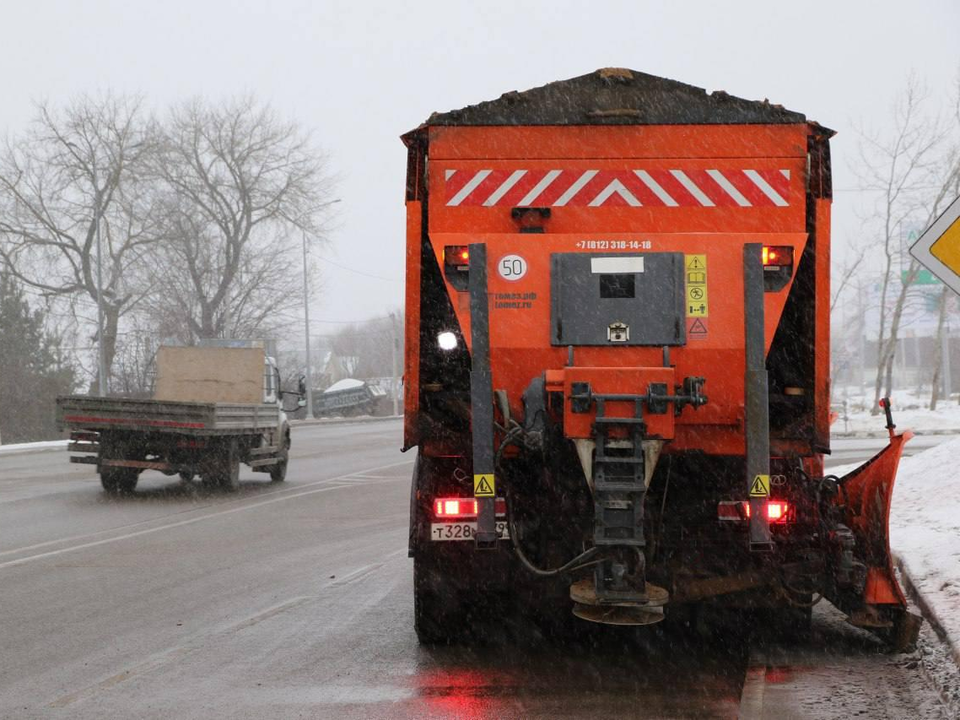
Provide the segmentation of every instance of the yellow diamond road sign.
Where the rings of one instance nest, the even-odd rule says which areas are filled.
[[[934,223],[930,226],[910,249],[910,252],[919,263],[928,269],[955,292],[960,294],[960,198],[957,198]]]

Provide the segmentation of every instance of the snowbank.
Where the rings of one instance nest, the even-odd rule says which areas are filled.
[[[898,430],[910,429],[918,433],[945,432],[957,431],[960,427],[960,406],[953,402],[939,404],[937,411],[922,408],[904,409],[893,402],[893,417]],[[846,418],[841,410],[840,415],[830,429],[835,433],[856,433],[869,432],[885,434],[885,421],[882,414],[874,416],[868,411],[848,412]]]
[[[960,438],[943,443],[901,462],[895,486],[891,511],[891,548],[901,559],[918,590],[930,606],[956,647],[960,647],[960,473],[957,468],[960,457]]]
[[[33,452],[47,450],[61,450],[66,448],[68,440],[56,440],[52,441],[0,445],[0,455],[27,452]]]
[[[948,432],[960,429],[960,406],[955,397],[941,400],[936,411],[928,410],[929,397],[918,397],[913,391],[896,391],[891,398],[894,420],[899,430],[909,429],[919,433]],[[872,395],[867,398],[858,393],[834,394],[832,409],[839,414],[831,429],[834,434],[845,433],[885,433],[883,414],[870,415],[873,404]]]

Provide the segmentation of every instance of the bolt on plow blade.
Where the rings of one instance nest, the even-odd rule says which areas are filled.
[[[891,434],[889,445],[863,465],[840,479],[844,491],[838,498],[838,502],[845,503],[845,519],[856,540],[857,554],[866,566],[866,575],[862,587],[853,593],[837,589],[835,597],[829,597],[832,603],[847,613],[852,624],[874,631],[896,649],[902,650],[915,644],[920,626],[917,618],[907,611],[907,601],[895,575],[889,541],[889,522],[891,501],[896,475],[904,444],[913,436],[910,432],[897,435]]]

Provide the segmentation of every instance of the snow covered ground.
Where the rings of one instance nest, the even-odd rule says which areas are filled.
[[[940,401],[936,411],[929,410],[929,396],[918,397],[916,393],[911,391],[896,391],[891,398],[894,421],[899,430],[910,429],[918,433],[924,433],[960,431],[960,407],[955,396]],[[873,404],[872,394],[866,397],[862,395],[858,386],[855,391],[834,393],[832,409],[839,414],[831,428],[834,434],[873,433],[885,435],[885,422],[883,414],[871,415]]]
[[[68,440],[55,440],[53,441],[36,442],[30,443],[8,444],[0,445],[0,455],[27,452],[33,452],[47,450],[62,450],[66,448]]]
[[[894,492],[891,511],[891,548],[900,558],[914,583],[951,639],[954,648],[960,649],[960,473],[957,468],[960,451],[960,437],[901,461]]]

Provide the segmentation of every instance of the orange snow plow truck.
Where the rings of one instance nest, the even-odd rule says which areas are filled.
[[[421,642],[445,642],[464,636],[476,612],[504,600],[546,619],[553,615],[613,624],[643,625],[708,604],[780,612],[809,622],[809,608],[823,598],[897,647],[911,644],[919,628],[893,572],[888,541],[888,508],[905,434],[895,434],[887,407],[890,446],[844,478],[825,474],[823,458],[829,450],[830,131],[796,112],[624,69],[607,69],[432,117],[402,138],[408,150],[406,209],[405,449],[418,448],[411,495],[410,553],[414,559],[416,629]]]

